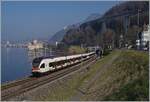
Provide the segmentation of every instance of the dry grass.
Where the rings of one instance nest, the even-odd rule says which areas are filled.
[[[69,53],[74,54],[85,53],[86,49],[82,48],[79,46],[70,46],[69,51]]]
[[[121,56],[116,60],[115,64],[115,68],[116,70],[120,70],[119,75],[120,76],[117,80],[117,82],[122,81],[122,85],[118,90],[111,94],[105,97],[105,100],[117,100],[128,101],[126,100],[133,101],[147,101],[149,100],[148,95],[149,97],[149,91],[148,93],[149,87],[149,77],[148,79],[149,73],[148,75],[149,69],[149,64],[148,53],[144,52],[132,51],[125,51],[127,52],[123,52]],[[128,77],[128,79],[126,83],[125,82]]]

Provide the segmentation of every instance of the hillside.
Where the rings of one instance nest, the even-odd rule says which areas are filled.
[[[83,23],[88,22],[94,20],[95,20],[101,17],[101,14],[96,13],[92,13],[94,14],[91,14],[85,19]]]
[[[67,32],[63,29],[61,30],[56,33],[49,39],[49,43],[51,44],[55,44],[57,42],[61,41],[66,33]]]
[[[69,30],[76,29],[81,25],[81,23],[77,23],[75,24],[69,25],[64,27],[64,28],[57,32],[49,39],[49,43],[51,44],[55,44],[56,42],[60,42],[63,38],[64,36]]]
[[[49,39],[49,43],[51,44],[55,44],[56,42],[60,42],[69,30],[74,30],[78,29],[79,26],[84,23],[87,22],[100,18],[102,16],[100,14],[94,13],[95,14],[90,14],[85,20],[80,22],[80,23],[73,24],[68,26],[61,30],[57,32]]]
[[[63,42],[68,45],[79,45],[84,44],[85,46],[94,45],[100,45],[104,47],[106,46],[104,45],[110,45],[116,47],[120,46],[119,45],[119,40],[120,34],[123,34],[125,39],[124,43],[127,43],[133,45],[135,44],[135,40],[137,36],[137,32],[143,31],[142,30],[142,26],[143,28],[144,23],[147,24],[149,23],[149,13],[146,11],[149,11],[149,2],[147,1],[127,1],[129,2],[124,2],[121,4],[113,7],[109,10],[100,18],[97,19],[92,21],[86,22],[82,24],[76,29],[74,29],[68,30],[62,41]],[[104,23],[102,21],[104,18],[109,17],[114,15],[123,14],[127,13],[134,14],[138,12],[138,10],[145,13],[140,14],[139,16],[140,20],[139,22],[139,26],[136,24],[138,24],[137,19],[138,21],[138,16],[136,15],[129,18],[130,20],[128,26],[129,29],[125,30],[124,28],[125,24],[123,18],[124,17],[120,17],[106,20],[104,25]]]

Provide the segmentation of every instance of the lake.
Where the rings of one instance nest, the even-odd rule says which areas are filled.
[[[49,53],[50,55],[50,52],[46,52],[45,54],[45,50],[32,51],[25,48],[1,48],[1,82],[3,83],[11,81],[18,79],[20,79],[28,76],[31,75],[31,66],[32,68],[31,64],[32,60],[36,57],[45,56],[43,55],[48,56]]]
[[[1,82],[3,83],[14,80],[23,78],[24,77],[31,75],[31,60],[29,58],[28,54],[28,50],[24,48],[0,48],[2,49],[1,52]]]

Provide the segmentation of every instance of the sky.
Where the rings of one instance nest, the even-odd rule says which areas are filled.
[[[119,3],[116,1],[4,1],[2,2],[1,3],[1,22],[2,20],[1,27],[1,33],[2,41],[6,41],[19,42],[23,42],[35,39],[50,39],[50,37],[58,31],[69,25],[74,24],[81,22],[87,18],[90,14],[96,13],[103,14],[113,6],[114,6]]]

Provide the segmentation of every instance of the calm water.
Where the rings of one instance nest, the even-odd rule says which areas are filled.
[[[2,50],[1,57],[2,55],[1,62],[2,60],[1,65],[1,75],[2,73],[1,79],[2,83],[6,83],[5,82],[14,80],[22,78],[26,76],[32,75],[31,74],[31,61],[28,55],[28,53],[27,49],[21,48],[2,48],[1,52]]]
[[[20,79],[28,76],[31,75],[31,68],[32,68],[31,64],[32,60],[36,57],[47,56],[61,56],[62,54],[62,52],[56,53],[56,51],[52,51],[49,49],[42,49],[29,51],[28,49],[22,48],[0,48],[2,49],[1,52],[1,76],[2,74],[1,79],[2,83],[3,83],[11,81],[18,79]]]

